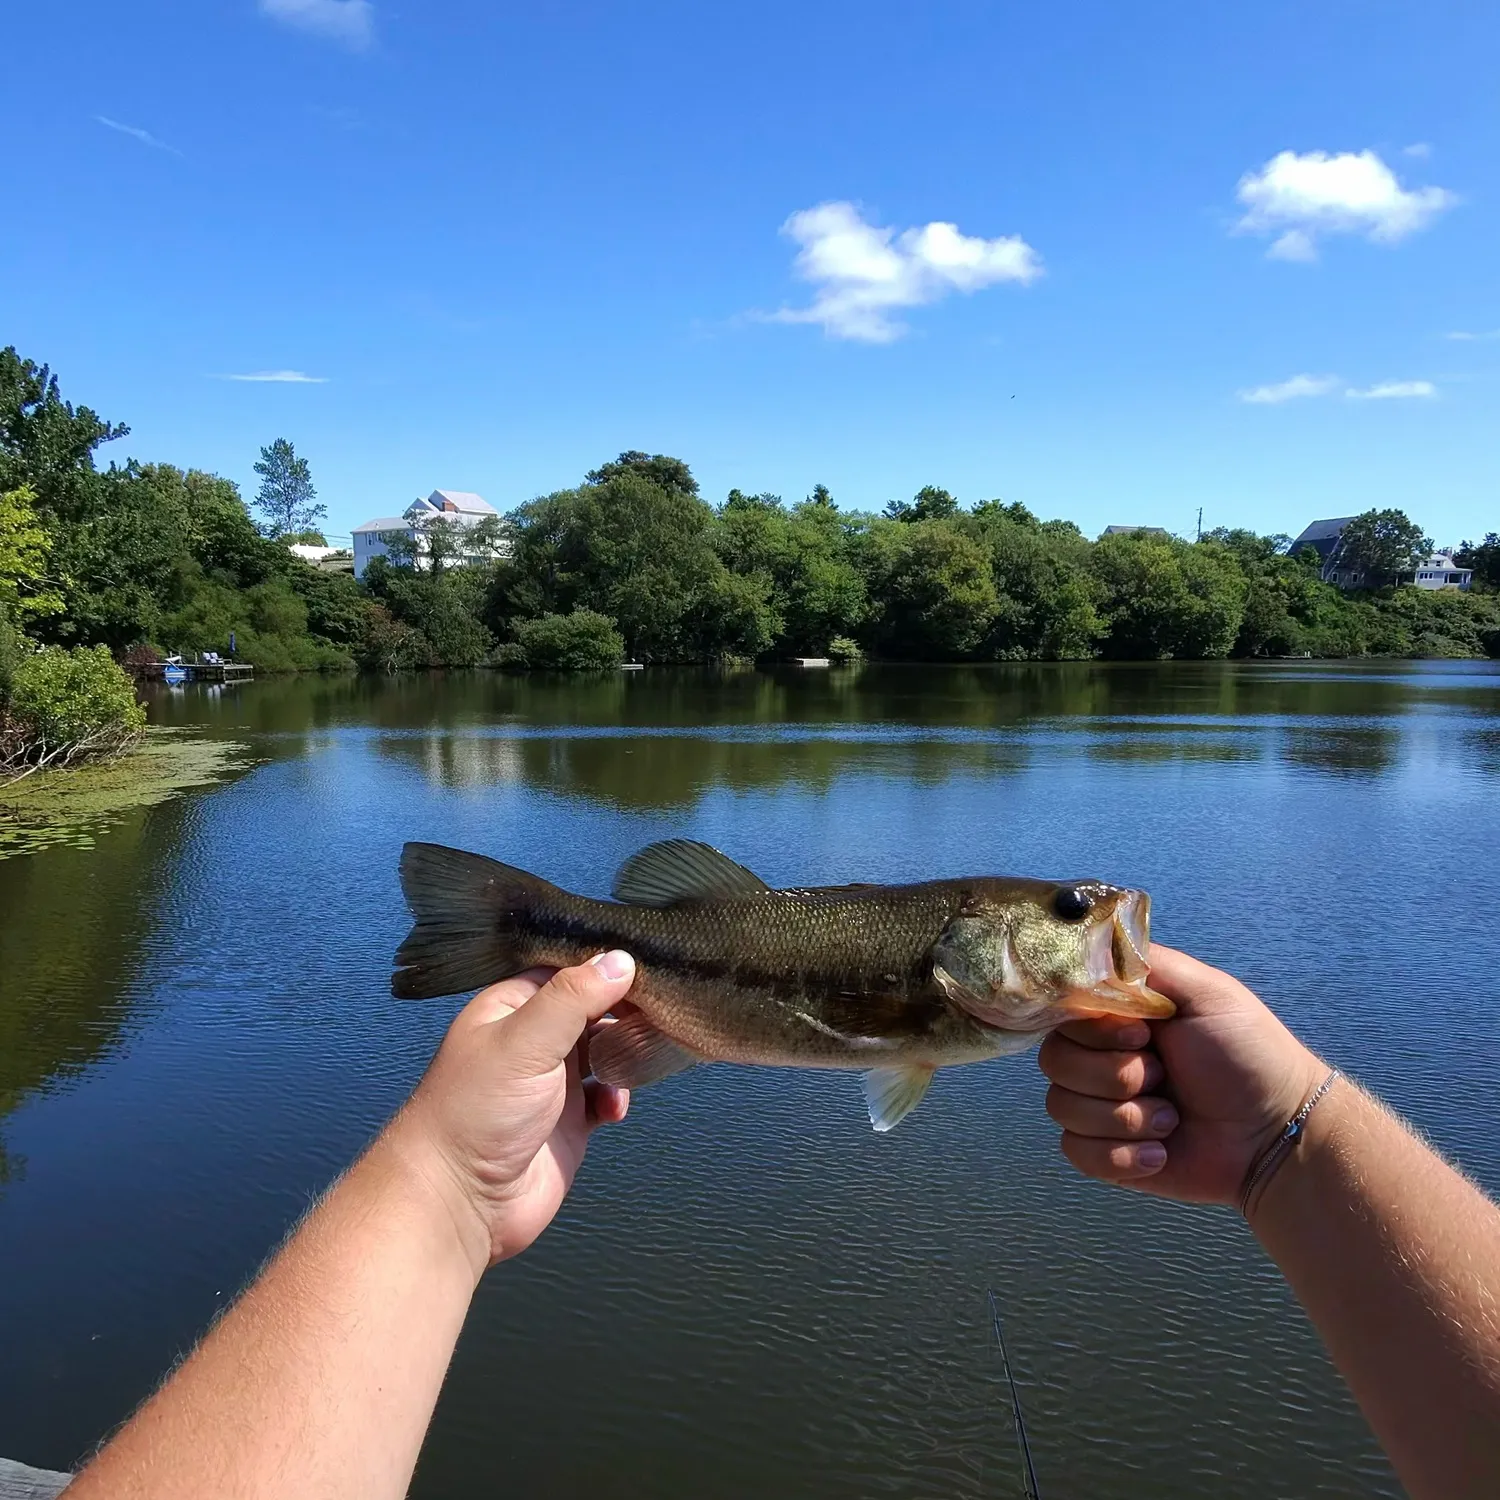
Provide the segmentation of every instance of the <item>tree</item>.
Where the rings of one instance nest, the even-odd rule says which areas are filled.
[[[1287,554],[1293,539],[1286,534],[1260,535],[1249,529],[1218,527],[1204,534],[1202,541],[1216,543],[1228,549],[1250,571],[1268,562],[1271,558]]]
[[[35,492],[35,504],[45,518],[72,519],[85,507],[96,472],[93,455],[98,446],[128,434],[128,427],[107,422],[86,406],[75,407],[61,398],[57,379],[48,368],[20,358],[13,346],[0,351],[0,492],[11,491],[25,484]]]
[[[567,615],[548,614],[519,624],[516,632],[517,642],[526,664],[534,668],[569,671],[602,670],[618,667],[623,659],[623,641],[609,618],[588,610],[576,610]]]
[[[52,539],[39,523],[33,507],[36,496],[30,488],[24,485],[8,492],[0,492],[0,612],[16,619],[29,615],[51,614],[61,610],[64,604],[60,594],[46,577]]]
[[[807,505],[834,510],[838,509],[827,487],[820,483],[815,485],[804,503]]]
[[[326,516],[326,505],[315,504],[316,494],[307,460],[297,457],[293,444],[284,438],[280,438],[260,450],[260,460],[253,465],[254,472],[262,478],[255,503],[266,518],[264,529],[266,536],[278,538],[310,529]]]
[[[514,513],[515,548],[513,557],[501,567],[492,615],[496,629],[507,634],[506,619],[585,608],[613,618],[633,660],[688,661],[756,654],[763,621],[741,594],[726,593],[725,566],[713,548],[710,528],[715,513],[699,497],[686,465],[675,459],[626,453],[619,462],[595,471],[586,484],[529,502]],[[724,635],[730,617],[714,617],[707,601],[731,597],[736,629]]]
[[[941,660],[973,656],[988,634],[999,606],[988,555],[982,544],[946,520],[903,525],[877,520],[868,538],[871,595],[880,602],[876,633],[887,654],[921,660]]]
[[[1093,547],[1089,562],[1100,589],[1101,613],[1110,628],[1104,652],[1111,657],[1133,659],[1206,658],[1227,656],[1236,643],[1244,613],[1246,587],[1243,573],[1224,548],[1135,533],[1106,536]]]
[[[1038,529],[1041,525],[1032,511],[1020,502],[1006,503],[998,499],[987,499],[974,506],[972,513],[976,518],[989,521],[1007,520],[1021,526]],[[1073,523],[1060,523],[1069,526]]]
[[[1475,581],[1485,588],[1500,591],[1500,534],[1489,532],[1480,544],[1465,540],[1454,556],[1454,561],[1461,567],[1468,568],[1473,571]]]
[[[584,483],[593,486],[602,486],[617,478],[632,474],[667,492],[695,497],[700,493],[697,481],[684,461],[661,454],[650,455],[634,449],[620,454],[618,459],[588,473]]]
[[[864,617],[866,602],[863,582],[847,555],[846,539],[835,507],[811,497],[787,511],[775,495],[746,496],[735,489],[720,509],[712,529],[713,545],[731,573],[739,578],[758,580],[764,610],[756,613],[757,629],[769,629],[767,645],[792,654],[823,654],[834,636],[851,634]],[[750,595],[739,595],[742,608],[749,608]]]
[[[912,502],[892,501],[886,506],[884,514],[887,518],[910,523],[951,518],[959,509],[957,500],[947,490],[934,486],[924,486],[914,497]]]
[[[1404,513],[1396,509],[1372,510],[1357,516],[1347,523],[1340,535],[1334,556],[1338,569],[1364,574],[1369,581],[1378,584],[1395,582],[1402,574],[1414,572],[1432,553],[1433,543]]]
[[[1074,659],[1091,657],[1104,626],[1095,608],[1087,568],[1088,545],[1073,527],[1043,526],[1025,505],[991,500],[981,502],[963,522],[966,531],[978,538],[988,551],[998,605],[983,655],[1002,659]]]

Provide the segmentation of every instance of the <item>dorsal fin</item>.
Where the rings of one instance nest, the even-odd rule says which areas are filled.
[[[633,904],[662,907],[682,902],[738,900],[766,893],[770,888],[750,871],[707,844],[691,840],[673,839],[650,844],[627,859],[617,874],[612,893],[616,900]]]

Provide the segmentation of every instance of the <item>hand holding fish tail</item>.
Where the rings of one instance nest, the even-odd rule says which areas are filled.
[[[620,1003],[634,978],[635,966],[628,954],[611,952],[562,971],[532,970],[482,990],[456,1018],[420,1086],[393,1127],[423,1173],[442,1193],[477,1272],[528,1247],[551,1221],[571,1185],[593,1127],[624,1119],[629,1093],[588,1077],[588,1041],[609,1025],[604,1013]]]
[[[1044,1041],[1038,1063],[1052,1084],[1047,1097],[1047,1111],[1063,1128],[1062,1151],[1084,1174],[1183,1201],[1238,1205],[1248,1172],[1329,1070],[1249,989],[1230,976],[1174,949],[1152,944],[1150,984],[1177,1004],[1177,1016],[1155,1024],[1109,1016],[1068,1024]]]

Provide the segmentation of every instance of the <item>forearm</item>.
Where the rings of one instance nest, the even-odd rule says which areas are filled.
[[[433,1180],[397,1122],[328,1194],[261,1276],[152,1399],[141,1409],[67,1492],[73,1498],[147,1496],[157,1500],[258,1500],[292,1495],[323,1500],[403,1496],[482,1265],[460,1237],[441,1184]]]
[[[1315,1110],[1296,1154],[1277,1170],[1249,1211],[1252,1228],[1297,1293],[1414,1500],[1456,1500],[1500,1493],[1500,1210],[1359,1089],[1341,1081]]]

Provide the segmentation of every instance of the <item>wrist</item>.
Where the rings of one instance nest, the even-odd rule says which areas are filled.
[[[410,1103],[387,1125],[371,1151],[384,1153],[418,1200],[438,1233],[451,1238],[452,1244],[475,1286],[492,1260],[490,1234],[487,1224],[439,1145],[435,1141]]]
[[[1303,1214],[1330,1159],[1336,1157],[1348,1132],[1353,1109],[1357,1108],[1358,1090],[1340,1073],[1307,1115],[1301,1129],[1280,1160],[1255,1185],[1241,1209],[1247,1222],[1258,1237],[1284,1220]],[[1318,1085],[1329,1076],[1326,1068]]]

